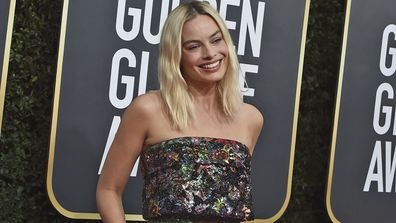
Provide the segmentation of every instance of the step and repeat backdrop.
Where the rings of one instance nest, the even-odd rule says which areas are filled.
[[[0,3],[0,136],[1,132],[3,113],[4,108],[5,92],[6,84],[8,69],[10,49],[13,23],[15,7],[15,0],[1,0]]]
[[[120,0],[116,1],[98,0],[64,0],[57,77],[55,91],[47,182],[48,193],[52,203],[60,213],[71,218],[98,219],[95,197],[96,184],[103,164],[120,122],[123,111],[136,96],[158,88],[156,68],[160,30],[169,12],[183,1],[175,0]],[[281,216],[286,208],[290,198],[302,69],[309,5],[309,0],[223,0],[219,1],[211,0],[210,4],[217,9],[226,22],[234,40],[235,48],[241,63],[241,76],[245,76],[248,86],[241,80],[245,101],[254,104],[265,116],[265,124],[253,156],[253,198],[257,221],[275,221]],[[141,202],[142,176],[136,163],[124,192],[123,203],[128,220],[141,220]]]
[[[395,151],[396,141],[396,106],[394,86],[396,86],[396,15],[395,10],[396,4],[394,0],[379,0],[375,1],[363,0],[348,0],[347,5],[343,47],[338,88],[330,166],[327,196],[327,206],[328,212],[333,222],[394,222],[396,218],[395,206],[396,202],[396,155]]]

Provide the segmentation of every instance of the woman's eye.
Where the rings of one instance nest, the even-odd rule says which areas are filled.
[[[220,38],[216,38],[211,42],[213,43],[217,43],[223,40],[221,39],[223,38],[218,37]]]
[[[195,44],[197,45],[191,45],[186,48],[189,50],[193,50],[199,47],[199,45]]]

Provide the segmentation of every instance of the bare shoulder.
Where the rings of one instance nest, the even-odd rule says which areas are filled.
[[[240,121],[242,121],[241,123],[244,127],[244,136],[247,142],[246,145],[248,145],[250,149],[251,154],[252,154],[256,144],[261,132],[264,122],[264,118],[261,112],[253,105],[247,103],[243,103],[241,111],[241,117]]]
[[[262,114],[254,105],[246,103],[243,103],[242,108],[243,119],[251,126],[259,129],[260,131],[262,127],[264,122],[264,118]]]
[[[129,144],[133,143],[132,140],[138,144],[143,145],[145,140],[147,137],[153,124],[159,121],[160,115],[158,115],[162,108],[162,100],[160,94],[157,92],[151,92],[139,96],[135,98],[125,111],[122,117],[120,127],[117,134],[119,134],[125,144]]]
[[[133,115],[145,116],[146,117],[153,115],[162,108],[162,100],[159,92],[150,92],[139,96],[135,98],[126,110],[124,114],[124,116]]]

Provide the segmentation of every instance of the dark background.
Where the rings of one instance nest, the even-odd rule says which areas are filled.
[[[135,95],[137,95],[138,81],[141,75],[139,71],[141,64],[140,51],[148,51],[150,55],[147,76],[147,90],[158,90],[156,65],[159,46],[150,44],[144,39],[142,31],[144,23],[133,27],[141,27],[139,34],[133,41],[124,41],[114,32],[115,20],[117,13],[117,1],[99,0],[90,1],[69,1],[66,35],[63,52],[59,52],[62,62],[61,85],[60,89],[56,89],[59,93],[59,107],[54,112],[58,122],[53,124],[57,128],[54,144],[54,162],[49,166],[54,171],[49,180],[53,190],[49,191],[59,203],[59,207],[77,213],[97,213],[95,201],[95,189],[98,178],[97,173],[113,117],[122,113],[124,109],[115,108],[108,99],[112,57],[116,51],[122,48],[131,50],[137,57],[136,69],[127,67],[126,60],[121,61],[119,73],[135,77]],[[254,97],[245,96],[244,100],[256,106],[264,115],[266,120],[254,153],[252,178],[254,211],[257,219],[268,219],[276,215],[288,201],[287,192],[289,180],[292,135],[295,106],[298,70],[300,60],[301,42],[306,4],[306,0],[267,0],[265,6],[265,19],[263,24],[262,45],[259,59],[252,56],[252,47],[250,41],[246,42],[245,54],[240,56],[240,61],[246,64],[257,64],[258,74],[248,73],[245,78],[250,87],[255,89]],[[123,194],[125,212],[129,214],[141,214],[141,192],[142,178],[139,170],[137,177],[130,177]],[[166,1],[155,1],[151,21],[151,29],[153,33],[158,34],[161,3]],[[227,20],[241,21],[242,6],[236,7],[228,7]],[[144,0],[128,1],[127,6],[142,9],[142,14],[146,14]],[[237,49],[239,46],[238,38],[240,23],[237,22],[236,30],[231,33]],[[257,15],[258,1],[250,1],[253,15]],[[118,95],[122,98],[125,94],[125,85],[119,84]],[[131,27],[131,19],[127,17],[125,27]],[[94,13],[92,9],[93,1],[96,7]],[[219,9],[220,1],[216,2]]]
[[[0,2],[0,83],[1,83],[3,72],[3,64],[5,45],[6,41],[7,27],[9,14],[10,0],[3,0],[1,1]],[[1,117],[1,113],[0,115]]]
[[[50,128],[54,87],[62,5],[61,0],[19,0],[16,6],[5,106],[2,135],[0,141],[0,222],[96,222],[87,220],[73,220],[62,216],[52,207],[47,196],[46,183]],[[325,189],[330,148],[333,113],[341,45],[345,2],[340,0],[312,1],[307,38],[300,106],[300,110],[293,178],[292,195],[288,208],[278,222],[330,222],[325,207]]]
[[[393,183],[392,193],[378,193],[378,187],[376,182],[371,183],[371,188],[369,192],[363,191],[374,148],[375,142],[379,140],[383,151],[382,162],[385,167],[385,141],[391,141],[392,152],[395,148],[393,132],[394,116],[392,118],[390,131],[383,135],[377,134],[373,128],[374,106],[376,99],[377,86],[385,82],[396,87],[395,75],[387,77],[382,74],[379,65],[384,28],[390,24],[395,24],[396,16],[392,7],[383,7],[394,4],[394,0],[381,0],[377,1],[361,1],[351,6],[349,31],[344,70],[337,135],[337,141],[335,151],[332,186],[331,191],[331,207],[336,218],[342,222],[388,222],[396,217],[394,210],[395,204],[395,187]],[[383,97],[381,104],[394,107],[394,100],[386,98],[386,93]],[[389,47],[395,47],[394,35],[389,35]],[[387,56],[387,66],[390,67],[391,56]],[[384,122],[382,114],[380,124]]]

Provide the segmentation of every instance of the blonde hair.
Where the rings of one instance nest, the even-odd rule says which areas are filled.
[[[226,26],[222,19],[217,12],[209,3],[205,2],[193,1],[193,2],[181,4],[170,13],[163,27],[159,47],[159,51],[158,72],[159,76],[160,92],[165,104],[169,117],[172,122],[174,127],[180,130],[188,126],[191,122],[194,116],[193,111],[193,100],[189,92],[187,84],[183,77],[180,66],[182,51],[181,41],[182,37],[182,30],[184,23],[192,19],[198,15],[207,15],[213,19],[217,24],[223,36],[223,38],[228,47],[229,61],[227,69],[224,76],[217,85],[218,96],[222,111],[227,118],[233,117],[239,108],[242,102],[242,96],[239,84],[239,62],[233,44],[232,39]]]

